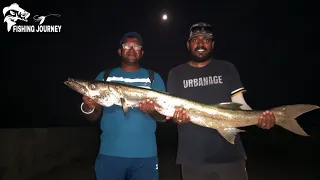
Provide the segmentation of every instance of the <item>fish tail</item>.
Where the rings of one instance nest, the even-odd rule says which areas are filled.
[[[280,126],[285,129],[302,136],[309,136],[302,128],[298,123],[296,119],[294,119],[301,115],[310,111],[320,108],[319,106],[306,104],[297,104],[295,105],[291,105],[276,107],[271,109],[271,111],[275,114],[276,118],[276,124]]]

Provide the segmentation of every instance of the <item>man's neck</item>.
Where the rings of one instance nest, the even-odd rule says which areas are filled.
[[[201,62],[194,61],[192,60],[188,62],[189,65],[193,67],[199,68],[203,67],[207,65],[211,62],[211,59],[208,59],[208,60]]]
[[[140,67],[139,64],[134,64],[130,65],[123,63],[121,65],[121,69],[126,72],[133,72],[138,71]]]

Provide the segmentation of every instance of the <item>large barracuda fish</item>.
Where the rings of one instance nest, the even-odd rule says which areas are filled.
[[[119,83],[92,80],[90,81],[70,78],[63,83],[81,94],[90,97],[97,103],[103,106],[108,107],[115,105],[122,106],[125,116],[129,109],[130,108],[138,108],[140,101],[147,99],[154,100],[156,111],[162,115],[172,117],[176,108],[183,107],[190,118],[191,122],[200,126],[215,129],[230,143],[234,144],[235,137],[239,132],[243,132],[245,131],[238,128],[242,127],[256,125],[260,116],[261,116],[264,111],[258,110],[244,110],[240,109],[241,104],[230,102],[226,102],[214,105],[208,105],[173,96],[167,93],[145,88],[132,86]],[[295,118],[305,113],[319,108],[319,106],[307,104],[296,104],[277,107],[269,109],[274,113],[276,120],[276,124],[296,134],[303,136],[310,136],[300,127]]]

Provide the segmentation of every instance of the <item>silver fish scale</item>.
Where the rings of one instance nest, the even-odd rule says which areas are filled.
[[[254,110],[249,111],[241,110],[239,104],[230,102],[213,105],[207,105],[172,96],[162,92],[115,83],[86,81],[70,79],[64,83],[81,94],[85,95],[94,99],[98,103],[105,106],[109,106],[113,104],[121,106],[138,107],[138,103],[143,100],[149,99],[154,101],[156,110],[161,114],[167,116],[173,116],[175,109],[180,107],[184,108],[192,123],[205,127],[215,129],[229,142],[233,144],[236,134],[243,131],[236,128],[258,124],[257,123],[258,119],[262,114],[263,111],[259,110],[258,111]],[[309,136],[297,122],[295,118],[307,112],[320,108],[320,106],[308,104],[297,104],[293,105],[288,105],[271,108],[270,111],[273,112],[276,118],[276,124],[296,134],[303,136]]]

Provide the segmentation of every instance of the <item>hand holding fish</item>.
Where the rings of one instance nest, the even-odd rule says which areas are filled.
[[[182,108],[178,108],[180,109],[176,109],[174,113],[173,117],[166,117],[167,120],[171,118],[173,119],[173,121],[179,124],[182,124],[190,121],[190,119],[186,113],[186,111]]]
[[[153,101],[148,99],[144,100],[142,100],[139,104],[139,109],[143,112],[147,114],[153,113],[155,110],[155,106]]]
[[[275,120],[276,120],[274,115],[273,113],[269,111],[264,111],[266,112],[263,112],[262,116],[258,119],[258,123],[257,126],[264,129],[268,129],[272,128],[275,124]]]
[[[96,104],[97,103],[90,98],[86,96],[83,96],[82,98],[84,102],[85,105],[90,109],[91,109],[95,108]]]

